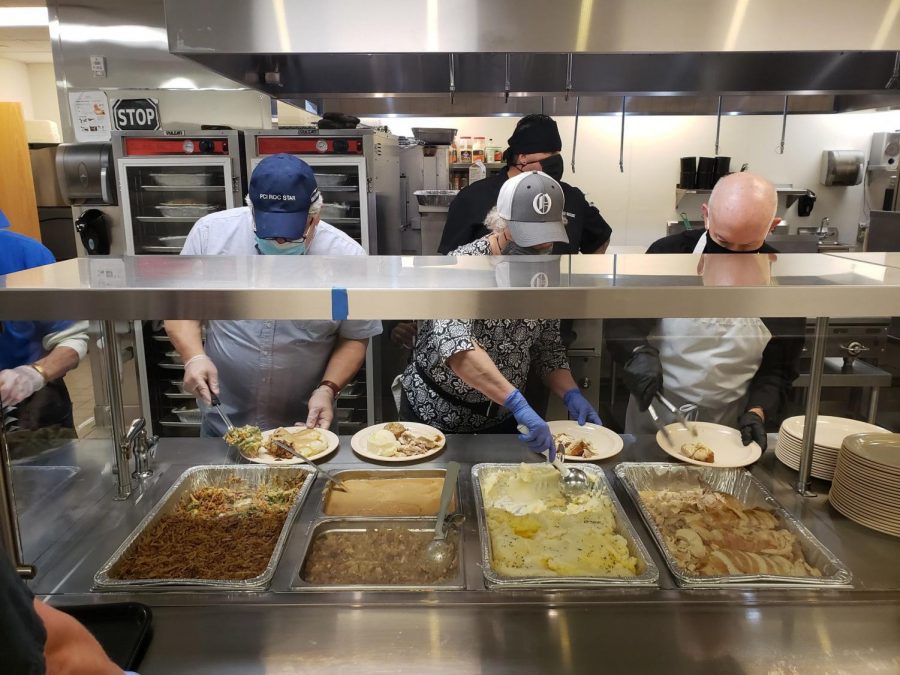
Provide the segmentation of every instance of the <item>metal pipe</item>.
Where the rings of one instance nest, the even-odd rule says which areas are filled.
[[[450,100],[451,106],[454,102],[455,90],[456,90],[455,81],[455,63],[454,54],[450,53],[449,56],[449,88]]]
[[[716,131],[715,142],[715,154],[717,157],[719,153],[720,141],[720,130],[721,126],[722,104],[722,95],[718,96],[717,115]]]
[[[623,96],[622,98],[621,121],[620,146],[619,163],[620,172],[624,174],[624,144],[625,126],[626,104],[627,97]]]
[[[510,56],[508,51],[505,56],[505,82],[504,99],[504,103],[508,103],[511,88],[510,73]]]
[[[124,409],[121,382],[121,372],[119,362],[119,344],[114,321],[104,320],[100,325],[102,343],[104,347],[102,351],[107,399],[109,407],[111,434],[114,445],[117,485],[116,500],[126,500],[132,492],[127,446],[124,442],[125,436]]]
[[[825,353],[826,335],[829,319],[825,317],[816,317],[816,331],[810,365],[810,380],[807,392],[807,397],[798,480],[795,489],[801,496],[816,496],[810,490],[810,475],[821,390]]]
[[[573,136],[573,143],[571,161],[571,168],[573,175],[575,172],[575,157],[577,144],[578,128],[579,116],[580,100],[580,96],[576,96],[575,105],[574,131]]]
[[[572,79],[573,65],[573,54],[569,52],[567,60],[567,68],[565,90],[565,101],[568,101],[570,93],[573,87]]]
[[[785,139],[786,131],[786,126],[788,111],[789,96],[784,96],[783,114],[781,136],[778,152],[778,154],[784,154]]]
[[[0,544],[21,577],[30,579],[34,577],[36,571],[33,566],[25,564],[23,560],[23,554],[16,510],[9,451],[6,435],[6,425],[2,402],[0,402]]]

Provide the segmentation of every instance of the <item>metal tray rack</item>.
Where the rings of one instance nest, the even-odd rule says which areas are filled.
[[[491,538],[487,526],[481,481],[483,476],[493,472],[515,468],[519,464],[484,463],[473,466],[472,473],[478,520],[483,572],[486,586],[493,589],[524,588],[609,587],[620,588],[658,586],[659,572],[642,542],[625,514],[602,469],[593,465],[585,464],[579,466],[596,481],[597,489],[610,500],[614,513],[617,533],[626,539],[629,551],[638,561],[638,574],[634,577],[603,576],[553,577],[509,577],[500,575],[493,569],[492,560]]]
[[[303,466],[275,467],[257,465],[249,466],[211,465],[194,467],[186,471],[166,493],[160,501],[132,532],[94,576],[94,590],[171,590],[175,588],[221,589],[258,591],[266,589],[271,581],[292,526],[315,479],[314,470]],[[262,484],[277,476],[290,476],[302,473],[306,478],[288,512],[271,556],[263,573],[251,579],[243,580],[223,580],[190,578],[170,579],[121,580],[112,578],[109,574],[127,554],[143,533],[155,525],[161,517],[173,510],[185,494],[197,488],[222,485],[234,477],[244,479],[252,487]]]
[[[638,509],[660,550],[678,585],[687,588],[729,588],[737,586],[782,588],[794,586],[803,588],[818,587],[850,587],[851,573],[803,524],[782,507],[760,481],[743,468],[709,468],[670,463],[642,463],[626,462],[618,465],[614,471]],[[685,571],[671,554],[660,531],[639,494],[641,490],[678,490],[705,487],[731,495],[747,506],[764,508],[774,512],[783,526],[797,537],[807,561],[822,571],[823,577],[798,577],[760,574],[755,575],[702,576]]]

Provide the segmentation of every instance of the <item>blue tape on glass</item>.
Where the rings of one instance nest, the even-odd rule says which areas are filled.
[[[348,295],[346,288],[332,287],[332,320],[341,321],[348,319],[349,309]]]

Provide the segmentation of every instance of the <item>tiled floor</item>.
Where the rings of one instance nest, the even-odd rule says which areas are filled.
[[[94,394],[90,359],[85,358],[77,368],[69,372],[65,377],[65,382],[72,400],[74,421],[79,438],[89,437],[94,428]]]

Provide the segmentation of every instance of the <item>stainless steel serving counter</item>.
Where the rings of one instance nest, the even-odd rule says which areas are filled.
[[[853,590],[678,590],[650,536],[620,485],[615,492],[660,570],[659,589],[535,590],[485,590],[479,565],[478,536],[471,489],[470,465],[483,461],[536,461],[513,436],[450,436],[445,451],[434,461],[412,465],[430,468],[454,460],[464,463],[460,484],[464,495],[464,564],[466,590],[419,592],[293,592],[288,589],[297,573],[324,482],[317,481],[287,543],[270,590],[260,593],[209,591],[118,593],[90,591],[92,576],[185,469],[198,464],[236,461],[221,440],[165,439],[160,443],[155,474],[126,502],[115,502],[110,443],[83,440],[16,465],[14,474],[26,559],[39,567],[31,588],[57,605],[135,600],[152,606],[155,634],[140,669],[141,673],[316,673],[351,667],[362,673],[611,672],[873,672],[900,672],[900,540],[859,527],[830,508],[826,498],[827,484],[814,482],[818,497],[801,499],[790,486],[797,474],[781,465],[770,450],[752,471],[854,574]],[[619,461],[668,461],[651,437],[626,437],[623,453],[600,464],[614,482],[612,470]],[[362,465],[343,437],[341,449],[324,464],[333,471]]]

